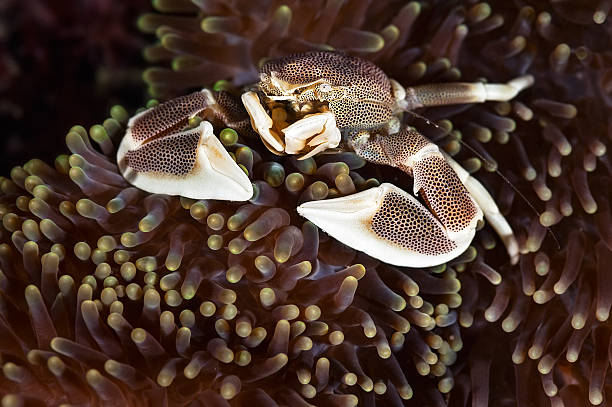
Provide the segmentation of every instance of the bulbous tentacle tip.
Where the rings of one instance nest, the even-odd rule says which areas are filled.
[[[384,183],[379,186],[359,193],[334,199],[305,202],[297,208],[299,214],[311,221],[327,233],[341,242],[389,264],[408,267],[429,267],[444,263],[460,255],[469,245],[475,234],[475,228],[469,228],[460,232],[453,232],[451,237],[442,224],[412,195],[389,183]]]
[[[214,134],[212,124],[203,120],[197,127],[157,138],[139,146],[128,134],[122,141],[117,152],[117,162],[122,175],[133,185],[148,192],[182,196],[194,199],[214,199],[234,201],[245,201],[251,198],[253,194],[252,184],[245,172],[238,166]]]

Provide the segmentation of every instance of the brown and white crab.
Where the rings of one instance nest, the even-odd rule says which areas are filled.
[[[211,91],[207,89],[174,99],[132,117],[117,154],[118,165],[124,177],[132,184],[149,192],[179,195],[196,199],[249,200],[253,192],[250,180],[234,161],[214,134],[210,119],[241,131],[249,131],[249,122],[269,150],[277,154],[303,154],[303,159],[338,146],[342,138],[355,153],[370,162],[397,167],[414,178],[414,195],[420,194],[429,209],[410,194],[389,183],[344,197],[303,203],[296,211],[345,244],[390,264],[412,267],[434,266],[449,261],[463,252],[473,239],[478,221],[484,216],[501,238],[513,263],[518,260],[518,247],[513,232],[486,189],[453,160],[418,132],[400,125],[399,113],[420,107],[451,104],[509,100],[533,82],[532,76],[522,76],[504,84],[462,83],[435,84],[404,88],[369,61],[335,52],[310,52],[267,61],[260,70],[260,82],[248,88],[242,95],[242,105],[228,93]],[[197,115],[203,119],[197,127],[185,129],[188,122]]]

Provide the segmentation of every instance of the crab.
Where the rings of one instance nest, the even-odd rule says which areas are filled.
[[[413,194],[421,197],[424,204],[412,195],[390,183],[338,198],[306,202],[297,207],[297,212],[340,242],[389,264],[410,267],[428,267],[442,264],[457,257],[466,250],[484,216],[503,241],[512,264],[518,261],[518,244],[510,226],[485,188],[449,156],[417,131],[401,123],[401,113],[428,106],[510,100],[533,83],[533,77],[525,74],[504,84],[472,83],[450,83],[403,87],[370,61],[340,53],[319,51],[293,55],[265,62],[260,70],[260,82],[245,88],[240,101],[227,92],[206,89],[176,98],[131,117],[117,153],[117,162],[122,175],[132,184],[149,192],[183,196],[194,199],[249,200],[254,192],[247,174],[235,163],[213,132],[212,121],[235,129],[241,133],[256,132],[269,150],[277,155],[298,154],[304,159],[339,146],[341,142],[369,162],[396,167],[414,179]]]

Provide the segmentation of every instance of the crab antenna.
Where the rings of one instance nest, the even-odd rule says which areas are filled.
[[[501,177],[521,198],[535,214],[539,217],[542,215],[527,198],[506,176],[497,169],[494,169],[495,173]],[[481,154],[468,144],[460,139],[455,139],[469,150],[490,167],[492,168],[495,166]],[[422,119],[428,124],[432,125],[439,130],[446,134],[448,132],[436,123],[421,115],[411,110],[404,110],[415,117]],[[561,250],[560,243],[555,234],[552,230],[551,227],[545,226],[548,232],[555,242],[557,246],[557,250]]]

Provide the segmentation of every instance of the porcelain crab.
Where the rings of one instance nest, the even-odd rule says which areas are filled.
[[[260,70],[260,82],[245,89],[239,101],[227,92],[204,89],[166,102],[132,117],[117,153],[118,165],[124,177],[132,184],[149,192],[179,195],[196,199],[249,200],[252,195],[252,183],[237,165],[214,134],[210,119],[241,131],[258,133],[266,147],[275,154],[301,154],[305,158],[338,146],[342,139],[358,155],[370,162],[397,167],[415,179],[413,193],[422,197],[424,205],[412,195],[389,183],[340,198],[306,202],[297,208],[297,212],[341,242],[390,264],[412,267],[434,266],[448,261],[463,253],[472,240],[478,223],[484,216],[501,238],[513,263],[518,260],[518,246],[512,230],[485,188],[452,159],[418,132],[400,124],[400,113],[427,106],[509,100],[534,82],[528,74],[504,84],[468,83],[433,84],[405,88],[369,61],[340,53],[319,51],[294,55],[267,61]],[[185,128],[189,120],[195,117],[204,118],[197,127]]]

